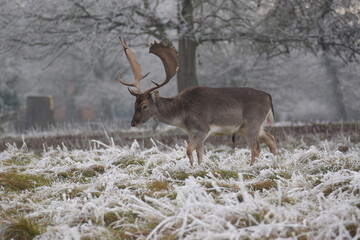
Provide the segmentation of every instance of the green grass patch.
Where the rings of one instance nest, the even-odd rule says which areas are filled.
[[[170,172],[170,174],[171,178],[175,180],[179,180],[183,181],[189,177],[190,175],[189,173],[181,171],[173,171],[175,172]]]
[[[170,186],[168,182],[159,180],[154,180],[148,183],[147,184],[147,189],[151,191],[165,191],[170,189]]]
[[[105,173],[105,167],[101,165],[96,164],[91,166],[88,168],[99,174],[101,174]]]
[[[69,180],[75,182],[86,183],[92,178],[96,176],[105,172],[105,168],[103,166],[99,165],[94,165],[84,169],[72,168],[66,171],[58,173],[57,176],[60,179]]]
[[[242,215],[230,215],[225,218],[225,219],[233,225],[240,228],[249,227],[258,225],[263,222],[264,222],[266,212],[261,210],[258,211],[260,212],[255,212],[249,213]]]
[[[171,186],[169,182],[160,180],[154,180],[147,183],[147,187],[148,191],[147,190],[146,195],[157,198],[166,197],[170,199],[175,199],[177,195],[176,192],[172,191],[171,190]]]
[[[159,223],[159,221],[155,219],[147,219],[137,216],[139,215],[130,211],[128,212],[110,213],[104,214],[104,220],[106,225],[113,230],[110,231],[114,238],[115,239],[138,239],[134,236],[145,236],[149,234]],[[120,223],[119,227],[114,228],[113,223],[118,222]],[[132,225],[136,222],[136,226]],[[123,226],[121,223],[125,223]]]
[[[41,234],[42,230],[39,225],[26,218],[17,218],[19,219],[14,219],[10,222],[6,224],[3,228],[1,232],[0,238],[3,239],[26,240],[30,240],[35,238],[36,236]]]
[[[119,220],[120,216],[114,212],[108,212],[104,214],[104,221],[106,226],[108,226],[114,222]]]
[[[286,196],[285,198],[284,196],[281,200],[283,205],[287,204],[294,205],[295,205],[296,201],[294,198],[291,198]]]
[[[360,224],[358,223],[349,223],[351,224],[346,224],[345,229],[346,227],[346,230],[350,233],[351,237],[355,237],[357,234],[358,228],[359,230]]]
[[[195,172],[189,173],[191,172],[178,171],[170,172],[170,177],[175,180],[179,180],[182,181],[186,180],[189,176],[191,176],[195,178],[199,177],[204,178],[209,172],[205,170],[200,170]]]
[[[66,193],[67,198],[73,199],[74,198],[83,196],[84,192],[84,189],[79,187],[75,187],[73,188],[69,191],[68,189]]]
[[[103,219],[106,226],[110,226],[111,227],[114,222],[121,220],[122,222],[131,223],[135,223],[139,218],[138,214],[130,211],[125,211],[127,212],[108,212],[104,214],[104,219]]]
[[[267,180],[264,180],[248,184],[248,187],[255,191],[257,190],[261,191],[265,189],[268,189],[273,188],[277,186],[276,182],[270,179],[265,179]]]
[[[326,196],[326,197],[333,193],[334,191],[339,190],[342,192],[348,191],[350,190],[349,186],[350,180],[349,181],[339,182],[335,184],[332,184],[328,186],[323,190],[324,196]],[[354,192],[354,194],[359,194],[358,192]]]
[[[291,179],[292,175],[292,173],[288,171],[284,170],[280,170],[275,174],[278,176],[277,179],[283,178],[284,179]]]
[[[23,166],[27,165],[32,161],[39,158],[39,156],[34,155],[22,154],[18,154],[11,157],[12,158],[7,159],[2,162],[4,166]]]
[[[236,171],[231,170],[227,170],[219,169],[221,170],[216,170],[214,175],[216,176],[220,176],[222,179],[227,180],[231,179],[238,180],[238,172]]]
[[[16,156],[15,156],[10,159],[6,159],[8,160],[3,161],[3,165],[6,166],[23,166],[29,164],[31,160],[27,158],[24,158],[20,159]]]
[[[112,164],[121,168],[125,168],[131,165],[143,165],[145,164],[145,160],[142,158],[138,157],[134,155],[127,155],[123,157],[122,157],[118,160],[113,162]]]
[[[4,172],[0,173],[0,186],[4,188],[6,192],[7,191],[19,191],[31,189],[42,186],[49,186],[51,183],[50,179],[47,178],[41,175],[36,175],[21,173],[19,173],[15,171],[11,171],[9,172]]]
[[[108,228],[109,231],[111,235],[111,240],[136,240],[137,238],[136,236],[132,235],[127,231],[126,231],[119,229]]]
[[[238,185],[234,183],[228,182],[217,182],[218,186],[232,192],[238,192],[240,189]]]
[[[249,180],[254,178],[258,175],[257,174],[247,173],[242,173],[242,176],[243,180]]]
[[[202,170],[195,172],[191,174],[189,174],[195,178],[199,177],[204,178],[208,173],[209,172],[205,170]]]

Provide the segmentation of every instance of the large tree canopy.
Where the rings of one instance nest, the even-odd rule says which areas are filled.
[[[179,42],[181,68],[178,78],[180,90],[189,86],[197,84],[196,75],[196,50],[198,46],[206,42],[219,42],[223,41],[240,42],[246,42],[259,53],[271,57],[298,49],[315,53],[324,52],[347,61],[353,61],[360,53],[360,19],[359,15],[360,3],[356,0],[274,0],[270,1],[260,0],[232,0],[226,1],[208,0],[204,1],[192,0],[130,0],[126,1],[68,0],[63,1],[47,0],[25,1],[9,1],[1,0],[0,7],[0,52],[12,51],[28,58],[50,58],[50,63],[65,51],[69,51],[75,46],[81,48],[83,44],[92,44],[102,48],[112,49],[120,47],[117,40],[119,35],[133,40],[132,44],[139,44],[139,36],[160,39],[167,37]]]

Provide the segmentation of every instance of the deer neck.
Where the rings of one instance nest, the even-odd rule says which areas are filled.
[[[164,98],[160,97],[156,102],[157,112],[156,116],[153,118],[157,121],[162,122],[169,125],[180,127],[183,125],[183,118],[184,114],[182,114],[182,110],[176,98]]]

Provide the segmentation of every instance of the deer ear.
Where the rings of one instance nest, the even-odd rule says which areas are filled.
[[[153,91],[151,94],[151,96],[153,100],[153,101],[157,101],[159,98],[159,91]]]

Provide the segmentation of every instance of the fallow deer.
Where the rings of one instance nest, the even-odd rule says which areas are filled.
[[[136,127],[152,118],[158,121],[181,128],[189,135],[189,141],[186,152],[192,166],[194,162],[193,151],[196,150],[199,165],[201,164],[204,150],[204,143],[208,136],[213,133],[232,134],[234,139],[235,134],[239,133],[243,134],[251,150],[251,160],[250,165],[253,165],[260,152],[259,140],[264,141],[269,148],[272,154],[276,154],[276,149],[275,138],[270,134],[264,131],[262,125],[267,118],[273,121],[272,97],[268,93],[258,90],[250,88],[230,87],[216,88],[196,86],[186,89],[177,95],[171,98],[166,98],[160,97],[158,89],[168,83],[175,75],[178,69],[178,58],[176,50],[169,41],[151,44],[149,52],[154,54],[160,58],[165,68],[166,77],[162,84],[152,81],[155,86],[143,92],[140,89],[139,82],[147,76],[142,74],[141,67],[130,48],[122,38],[120,39],[125,53],[132,69],[133,74],[135,78],[133,83],[124,82],[120,77],[119,80],[122,84],[136,89],[128,89],[130,94],[136,97],[135,106],[135,111],[131,123],[131,127]]]

